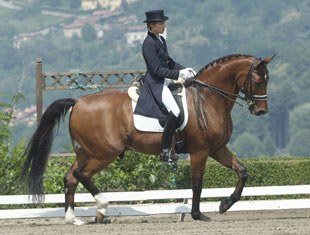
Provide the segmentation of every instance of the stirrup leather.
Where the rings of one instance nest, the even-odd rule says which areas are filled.
[[[160,161],[165,162],[174,162],[178,160],[178,156],[174,153],[176,152],[171,148],[165,148],[163,149],[162,150],[160,156]]]

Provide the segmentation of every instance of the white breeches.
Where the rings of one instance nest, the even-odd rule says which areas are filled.
[[[179,117],[180,113],[180,110],[169,88],[168,87],[169,83],[167,82],[165,82],[163,87],[162,96],[162,101],[165,107],[168,111],[168,112],[172,112],[176,117]]]

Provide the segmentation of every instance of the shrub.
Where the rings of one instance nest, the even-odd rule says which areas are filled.
[[[191,188],[191,170],[189,161],[185,160],[179,160],[177,170],[165,163],[161,163],[156,156],[150,156],[143,154],[128,151],[123,159],[118,159],[96,175],[94,176],[94,180],[97,186],[103,191],[130,191],[149,190],[168,189],[175,188],[182,189]],[[247,168],[249,177],[246,186],[253,186],[293,185],[310,184],[310,158],[279,157],[277,158],[259,158],[243,159],[243,162]],[[237,180],[237,176],[235,172],[223,166],[210,158],[207,163],[204,177],[203,188],[235,187]],[[45,176],[45,185],[47,193],[57,193],[62,192],[63,184],[63,178],[73,162],[74,158],[50,158]],[[80,184],[77,192],[87,192]]]
[[[94,181],[101,191],[134,191],[147,190],[170,189],[176,188],[181,189],[191,188],[191,170],[189,161],[185,160],[179,160],[177,170],[166,163],[161,163],[157,157],[128,151],[123,159],[117,159],[105,169],[94,176]],[[280,158],[258,158],[242,159],[248,171],[249,176],[246,186],[253,186],[292,185],[310,184],[310,158],[278,157]],[[1,194],[24,194],[18,182],[22,164],[23,144],[18,144],[9,154],[1,152],[0,177],[0,189]],[[69,170],[74,161],[74,157],[50,157],[44,177],[45,194],[63,193],[63,179],[65,175]],[[237,180],[237,176],[235,172],[223,166],[211,159],[209,159],[206,167],[203,184],[203,188],[235,187]],[[76,192],[88,192],[80,183]]]
[[[132,152],[131,151],[126,153],[125,157],[121,159],[117,159],[104,170],[101,171],[94,176],[94,181],[100,190],[105,191],[136,191],[140,190],[163,189],[172,188],[174,184],[171,184],[173,175],[173,170],[171,170],[169,165],[161,163],[156,156],[148,155]],[[61,193],[63,190],[63,179],[65,175],[69,170],[74,161],[74,157],[67,157],[63,158],[57,157],[50,157],[47,168],[44,181],[46,193]],[[87,192],[83,186],[79,184],[76,192]]]

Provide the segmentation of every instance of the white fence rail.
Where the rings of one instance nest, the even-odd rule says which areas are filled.
[[[131,216],[162,214],[179,214],[190,213],[191,209],[191,205],[190,200],[192,196],[192,192],[189,188],[184,190],[160,190],[132,192],[109,192],[104,194],[111,203],[107,211],[107,216],[120,216],[124,215]],[[256,196],[289,195],[304,195],[303,199],[261,200],[250,200],[246,201],[242,200],[236,203],[229,211],[260,210],[298,209],[310,208],[310,185],[297,185],[295,186],[277,186],[255,187],[245,187],[242,196]],[[35,209],[18,209],[0,210],[0,219],[26,218],[53,217],[64,217],[64,208],[37,208]],[[6,195],[0,197],[0,205],[19,205],[32,204],[32,199],[25,195]],[[227,197],[233,192],[234,188],[216,188],[212,189],[202,189],[201,199]],[[96,212],[95,204],[91,207],[75,207],[76,216],[95,216]],[[200,208],[202,212],[213,212],[218,211],[220,202],[219,201],[202,202]],[[51,194],[45,196],[45,204],[64,204],[64,194]],[[94,198],[89,194],[85,193],[75,194],[75,203],[94,203]],[[153,203],[157,200],[173,200],[175,199],[183,199],[183,203]],[[134,204],[116,205],[115,202],[138,202]]]

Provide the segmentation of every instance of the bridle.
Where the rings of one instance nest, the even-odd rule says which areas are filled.
[[[246,102],[248,107],[249,107],[255,104],[255,101],[259,101],[266,100],[266,102],[268,97],[267,94],[263,95],[257,95],[253,94],[252,85],[252,76],[254,69],[254,65],[257,59],[258,60],[261,62],[261,59],[259,59],[255,58],[252,63],[249,70],[245,81],[242,90],[241,88],[241,92],[245,95],[244,99]]]
[[[255,58],[251,64],[248,72],[243,86],[240,91],[245,95],[243,96],[242,96],[238,94],[231,93],[221,89],[213,85],[204,82],[195,78],[195,77],[191,80],[188,81],[187,84],[192,84],[194,87],[199,88],[200,86],[209,88],[211,90],[215,92],[221,96],[235,103],[244,108],[248,108],[256,103],[254,102],[257,101],[267,100],[268,97],[266,93],[266,95],[257,95],[253,94],[252,85],[252,78],[253,72],[255,68],[255,64],[256,60],[261,61],[261,59]],[[245,104],[237,101],[235,98],[237,98],[246,102]]]
[[[193,77],[193,79],[186,81],[186,85],[191,85],[196,88],[193,93],[194,99],[194,106],[196,114],[198,124],[199,128],[207,130],[207,122],[205,110],[203,108],[201,100],[202,98],[200,94],[200,87],[206,87],[212,91],[229,100],[235,103],[244,108],[249,108],[255,104],[255,101],[267,100],[267,95],[257,95],[253,94],[252,85],[252,79],[253,73],[255,69],[255,64],[256,60],[261,61],[261,59],[255,58],[251,64],[244,83],[240,91],[245,95],[243,96],[228,92],[213,85],[204,82]],[[245,101],[245,103],[242,103],[236,100],[239,99]]]

